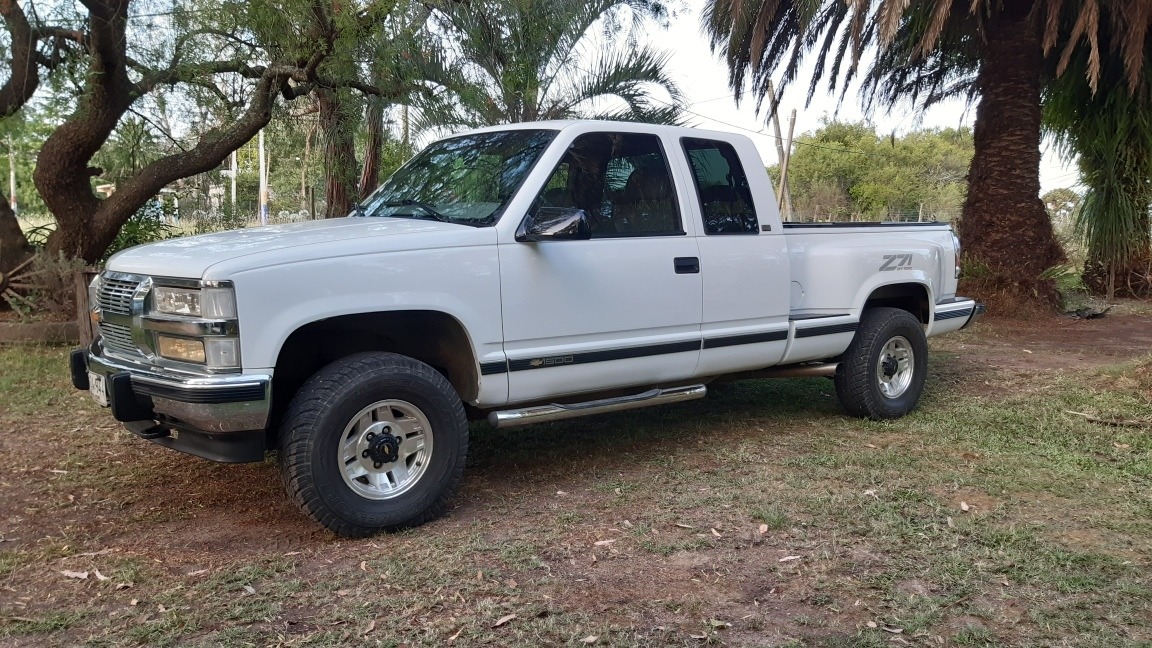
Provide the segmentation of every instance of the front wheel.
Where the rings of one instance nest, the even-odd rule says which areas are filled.
[[[841,358],[835,377],[837,399],[848,414],[878,420],[899,418],[915,408],[923,391],[927,368],[927,343],[923,327],[917,318],[905,310],[888,307],[877,307],[865,311],[855,337]]]
[[[279,442],[281,471],[288,492],[307,515],[339,535],[357,537],[419,525],[444,513],[461,480],[468,444],[468,426],[461,401],[446,378],[427,365],[408,357],[387,353],[363,353],[340,359],[318,371],[298,392],[285,415]]]

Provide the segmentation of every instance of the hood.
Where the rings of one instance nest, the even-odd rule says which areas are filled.
[[[333,244],[354,241],[361,242],[347,253],[363,253],[365,240],[370,239],[369,248],[376,251],[442,246],[429,239],[439,236],[445,239],[443,245],[460,245],[460,237],[451,234],[476,234],[477,227],[424,220],[370,217],[346,217],[243,229],[171,239],[126,249],[111,257],[107,263],[107,268],[118,272],[188,278],[202,278],[210,267],[220,263],[257,255],[265,258],[251,260],[253,265],[269,262],[266,257],[287,256],[296,259],[303,257],[321,258],[340,254],[333,251]],[[307,254],[286,254],[282,252],[294,248],[307,248]]]

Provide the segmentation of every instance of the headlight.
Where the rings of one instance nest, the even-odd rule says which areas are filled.
[[[237,311],[235,293],[230,283],[215,283],[201,288],[166,285],[163,279],[151,289],[149,315],[166,317],[143,317],[144,329],[151,329],[151,349],[159,357],[177,362],[198,364],[210,369],[237,369],[240,365],[240,353],[237,324]]]
[[[231,319],[236,317],[236,310],[234,294],[231,288],[184,289],[159,286],[153,289],[153,310],[159,313],[216,319]]]
[[[156,287],[153,291],[153,307],[157,312],[169,314],[193,316],[199,317],[201,313],[201,291],[163,287]]]

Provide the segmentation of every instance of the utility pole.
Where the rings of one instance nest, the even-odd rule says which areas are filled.
[[[794,108],[791,113],[787,140],[784,146],[784,151],[780,168],[779,200],[781,204],[786,207],[784,213],[790,215],[791,209],[790,200],[787,199],[787,177],[788,165],[790,158],[793,135],[796,118],[796,111]]]
[[[773,84],[769,81],[767,88],[767,95],[770,103],[771,111],[769,118],[773,125],[778,159],[783,169],[785,154],[778,113],[779,107]],[[787,220],[791,219],[792,213],[792,205],[790,195],[790,187],[782,173],[780,188],[778,192],[778,204]]]
[[[260,129],[258,139],[259,173],[259,217],[261,225],[268,225],[268,210],[267,163],[265,151],[264,136],[263,130]]]
[[[237,176],[238,172],[237,153],[234,149],[231,154],[231,211],[234,218],[236,213],[237,193]]]
[[[18,206],[17,202],[16,185],[15,158],[12,137],[9,132],[7,139],[8,147],[9,166],[10,172],[9,176],[10,184],[10,206],[13,212],[17,214]]]

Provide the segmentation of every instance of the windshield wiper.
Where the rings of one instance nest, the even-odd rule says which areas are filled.
[[[380,204],[385,207],[391,207],[412,206],[417,207],[426,212],[427,216],[440,222],[449,223],[453,222],[451,218],[440,213],[430,205],[420,201],[408,199],[393,201],[387,201]]]

